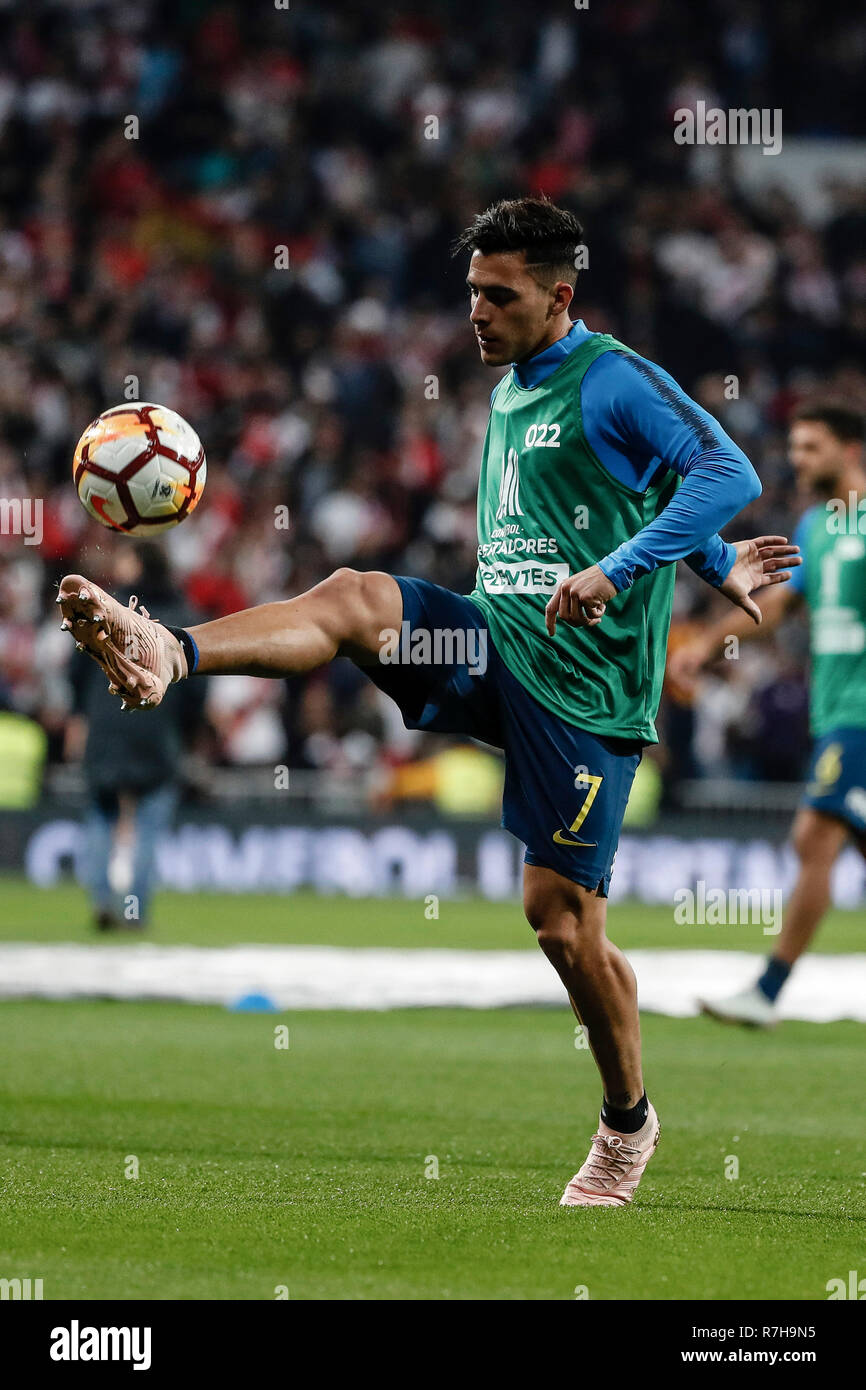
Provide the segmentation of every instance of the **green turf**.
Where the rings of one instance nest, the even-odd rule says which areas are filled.
[[[148,938],[158,943],[225,945],[240,941],[359,946],[537,949],[518,902],[496,903],[480,899],[440,902],[438,921],[425,916],[425,900],[324,897],[307,892],[284,896],[163,893],[157,897]],[[20,878],[0,877],[0,940],[68,941],[93,939],[85,893],[72,884],[37,890]],[[611,905],[609,935],[626,949],[657,947],[678,949],[710,948],[767,951],[772,942],[760,925],[676,925],[672,908],[631,903]],[[822,927],[817,946],[822,953],[866,951],[866,911],[832,911]],[[125,933],[99,939],[129,941]]]
[[[720,1028],[707,1020],[644,1019],[648,1085],[662,1117],[662,1142],[631,1209],[558,1209],[558,1196],[586,1148],[599,1095],[591,1057],[573,1047],[573,1021],[568,1011],[421,1011],[369,1014],[246,1015],[187,1005],[20,1002],[0,1006],[0,1046],[7,1061],[0,1076],[0,1274],[43,1279],[46,1299],[272,1299],[283,1284],[293,1299],[571,1299],[579,1285],[594,1299],[825,1299],[827,1280],[864,1267],[866,1209],[861,1109],[843,1102],[862,1066],[862,1026],[790,1024],[767,1036]],[[274,1028],[284,1021],[291,1031],[288,1051],[274,1049]],[[724,1177],[729,1154],[740,1159],[739,1178]],[[438,1158],[439,1180],[424,1178],[429,1156]],[[130,1155],[140,1162],[138,1179],[123,1176]]]
[[[46,1298],[271,1299],[282,1284],[294,1299],[572,1298],[579,1285],[594,1299],[825,1299],[827,1281],[863,1267],[866,1251],[866,1182],[860,1111],[837,1104],[861,1069],[863,1027],[787,1023],[770,1037],[721,1028],[707,1020],[643,1019],[648,1084],[663,1119],[663,1141],[631,1210],[562,1211],[556,1204],[563,1185],[585,1153],[600,1095],[591,1058],[575,1048],[569,1012],[524,1010],[247,1015],[196,1006],[20,1001],[0,1006],[0,1276],[43,1278]],[[158,899],[152,940],[209,944],[260,941],[535,948],[516,903],[441,902],[438,922],[425,919],[422,902],[323,899],[304,894],[282,899],[165,894]],[[16,879],[0,881],[0,935],[8,940],[90,940],[85,897],[70,885],[40,893]],[[629,904],[611,908],[611,933],[626,946],[767,947],[759,928],[678,928],[667,911]],[[834,913],[820,938],[824,951],[862,950],[866,914]],[[274,1027],[287,1023],[291,1048],[274,1049]],[[740,1159],[739,1178],[725,1179],[727,1156]],[[139,1178],[123,1176],[128,1156],[138,1157]],[[439,1159],[439,1180],[424,1177],[430,1155]]]

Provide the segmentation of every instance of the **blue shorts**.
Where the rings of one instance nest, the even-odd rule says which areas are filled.
[[[859,836],[866,835],[866,728],[842,727],[830,731],[817,742],[813,751],[803,803],[816,810],[844,821]]]
[[[363,671],[398,704],[407,728],[466,736],[505,750],[505,773],[502,824],[526,845],[526,863],[546,867],[606,897],[623,816],[643,745],[638,740],[601,737],[569,724],[542,706],[507,668],[495,648],[483,612],[469,599],[425,580],[396,577],[403,595],[403,625],[387,660]]]

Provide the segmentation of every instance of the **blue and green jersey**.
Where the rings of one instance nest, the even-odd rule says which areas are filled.
[[[794,538],[801,550],[803,564],[792,572],[791,585],[804,597],[809,609],[811,662],[810,717],[812,732],[819,739],[835,728],[866,728],[866,507],[861,515],[856,497],[852,502],[844,498],[844,511],[823,505],[812,508],[801,519]]]
[[[656,742],[655,719],[661,692],[676,559],[685,557],[710,583],[721,584],[733,562],[733,548],[720,539],[716,531],[761,490],[753,468],[713,418],[688,398],[670,377],[608,335],[591,333],[579,322],[565,338],[526,363],[515,365],[493,393],[478,493],[478,572],[472,598],[486,614],[492,637],[507,666],[541,703],[569,722],[597,734]],[[544,622],[544,608],[559,581],[598,562],[617,590],[600,625],[587,629],[560,622],[552,639]]]

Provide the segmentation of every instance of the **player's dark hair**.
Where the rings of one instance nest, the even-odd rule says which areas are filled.
[[[535,196],[497,202],[478,214],[453,243],[452,254],[478,250],[484,255],[502,252],[525,252],[527,268],[546,272],[544,279],[562,280],[574,286],[577,277],[576,256],[578,246],[583,244],[584,234],[582,224],[574,214],[556,205],[547,197]]]
[[[791,423],[802,422],[822,422],[840,442],[847,443],[858,442],[862,444],[866,438],[866,420],[862,413],[845,406],[822,402],[802,405],[794,412]]]

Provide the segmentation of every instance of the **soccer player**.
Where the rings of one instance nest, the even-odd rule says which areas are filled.
[[[818,403],[799,409],[790,427],[789,454],[800,493],[821,499],[803,515],[794,537],[803,558],[790,583],[770,590],[761,602],[763,621],[758,629],[737,614],[723,618],[671,657],[670,673],[688,686],[702,666],[720,655],[727,637],[770,636],[793,605],[805,600],[810,618],[811,677],[810,716],[815,745],[804,799],[793,825],[793,844],[799,863],[798,875],[773,952],[756,984],[727,998],[699,1001],[704,1012],[723,1021],[767,1027],[776,1023],[779,995],[795,963],[808,947],[830,903],[831,868],[849,837],[866,855],[866,473],[863,466],[864,417],[849,408]]]
[[[644,1090],[635,977],[623,954],[606,936],[606,900],[620,824],[643,745],[656,741],[654,718],[660,698],[676,560],[681,557],[757,620],[752,590],[785,579],[793,551],[783,536],[725,544],[716,531],[761,490],[751,464],[711,417],[686,396],[669,376],[612,338],[569,318],[583,229],[576,217],[541,198],[500,202],[477,216],[456,245],[470,256],[467,280],[472,325],[483,364],[506,371],[493,393],[478,488],[478,581],[468,597],[419,579],[340,569],[305,594],[184,629],[167,629],[123,607],[78,575],[63,579],[58,601],[76,639],[98,660],[130,708],[158,704],[170,683],[201,673],[281,677],[307,672],[342,654],[350,657],[397,702],[408,727],[469,736],[505,750],[503,824],[525,843],[524,910],[582,1020],[603,1081],[603,1105],[589,1156],[561,1199],[563,1205],[622,1205],[629,1202],[658,1141],[660,1124]],[[422,637],[440,660],[418,661]],[[465,639],[448,653],[443,635]]]

